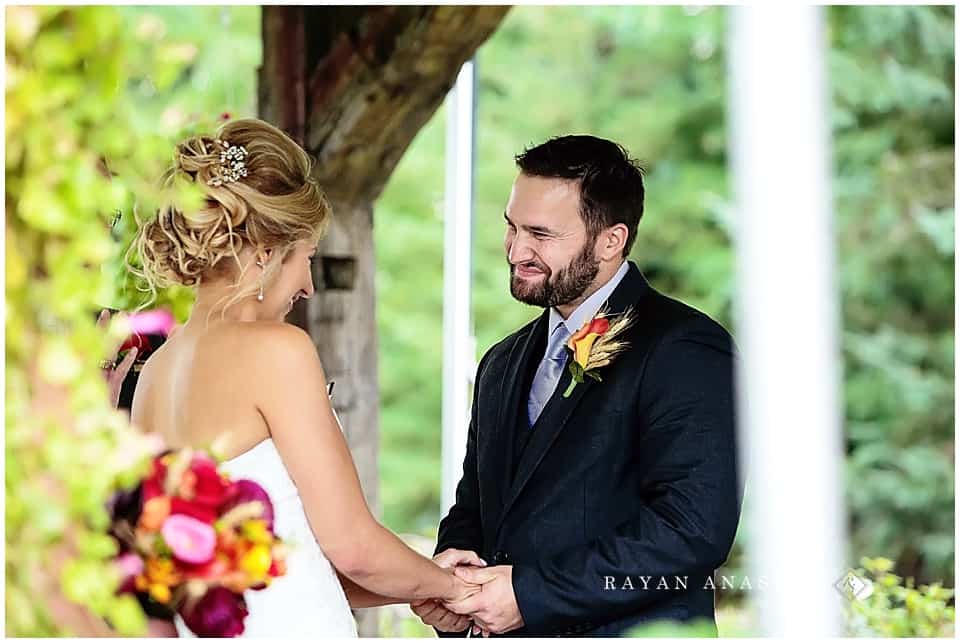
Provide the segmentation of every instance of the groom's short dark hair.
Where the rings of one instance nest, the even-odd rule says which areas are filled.
[[[580,195],[580,213],[592,239],[604,228],[620,223],[626,225],[629,231],[623,254],[627,256],[636,238],[637,228],[643,213],[644,192],[643,169],[636,160],[631,158],[623,146],[608,140],[588,135],[568,135],[556,137],[525,150],[514,158],[522,173],[532,176],[578,180]]]

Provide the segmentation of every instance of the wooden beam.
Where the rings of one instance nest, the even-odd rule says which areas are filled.
[[[307,32],[311,34],[308,89],[307,144],[319,159],[318,179],[332,197],[344,201],[373,201],[378,197],[405,150],[443,101],[462,66],[502,20],[508,7],[482,6],[380,6],[346,12],[351,21],[334,33],[329,26],[341,24],[328,18],[333,9],[307,11]]]
[[[281,12],[277,7],[264,7],[262,15],[263,51],[271,54],[265,56],[258,75],[258,95],[259,111],[262,118],[282,129],[299,143],[304,145],[306,126],[306,43],[304,7],[284,7]]]

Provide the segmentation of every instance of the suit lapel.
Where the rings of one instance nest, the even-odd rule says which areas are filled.
[[[585,396],[597,383],[591,378],[585,378],[585,382],[577,384],[568,399],[562,396],[572,378],[569,370],[566,366],[553,394],[532,429],[532,434],[521,454],[516,470],[516,475],[505,496],[501,522],[517,499],[552,445],[564,428],[570,417]],[[649,286],[637,266],[630,261],[630,267],[621,282],[607,300],[608,309],[611,316],[621,314],[632,305],[648,290]],[[545,315],[541,330],[545,332]]]
[[[532,361],[538,359],[538,350],[548,322],[548,315],[545,311],[530,328],[526,335],[519,336],[513,345],[508,356],[497,401],[497,415],[494,423],[495,433],[487,443],[488,461],[492,462],[490,475],[480,475],[481,483],[487,482],[490,486],[489,491],[498,504],[502,506],[508,486],[513,474],[514,450],[514,439],[513,430],[517,423],[517,413],[526,411],[526,400],[523,389],[526,376]]]

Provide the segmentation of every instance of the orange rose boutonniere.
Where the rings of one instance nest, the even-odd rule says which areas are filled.
[[[628,310],[611,323],[603,310],[579,329],[568,341],[567,346],[574,355],[568,367],[572,377],[571,382],[563,394],[564,399],[569,397],[578,383],[583,383],[586,377],[602,381],[596,370],[610,364],[614,357],[626,349],[629,345],[619,337],[633,322],[632,310]]]

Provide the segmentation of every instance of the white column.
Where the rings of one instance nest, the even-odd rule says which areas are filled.
[[[472,240],[475,112],[475,62],[471,60],[464,64],[446,101],[447,123],[444,227],[444,272],[443,367],[441,516],[445,515],[454,502],[456,486],[461,476],[470,414],[470,390],[476,367],[475,344],[471,326],[471,252]]]
[[[839,636],[842,598],[832,585],[844,572],[845,522],[841,469],[843,457],[838,301],[830,179],[832,175],[825,51],[825,21],[822,7],[778,5],[732,7],[729,33],[729,137],[738,214],[736,225],[737,277],[737,338],[742,354],[738,402],[744,461],[750,464],[748,483],[751,509],[749,518],[751,578],[766,576],[766,589],[753,592],[764,636]]]

